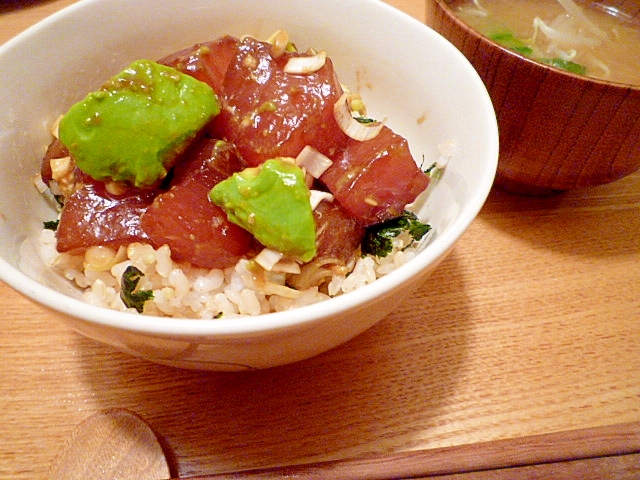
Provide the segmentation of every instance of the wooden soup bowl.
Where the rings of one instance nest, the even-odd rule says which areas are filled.
[[[478,72],[487,87],[496,111],[500,133],[500,155],[495,185],[515,193],[530,194],[544,194],[612,182],[640,169],[640,85],[629,85],[597,80],[563,71],[531,60],[499,45],[463,22],[452,10],[450,0],[426,0],[428,25],[445,37],[466,56]],[[619,1],[616,6],[640,23],[640,0]]]

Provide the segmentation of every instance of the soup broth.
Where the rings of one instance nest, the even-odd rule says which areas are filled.
[[[454,9],[461,19],[478,31],[504,46],[531,58],[571,72],[605,80],[629,84],[640,84],[640,29],[637,22],[615,9],[600,9],[578,5],[571,0],[463,0],[454,2]]]

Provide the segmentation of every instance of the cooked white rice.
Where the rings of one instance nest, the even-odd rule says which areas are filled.
[[[145,302],[143,314],[150,315],[207,319],[244,315],[255,315],[286,310],[314,303],[352,291],[372,282],[411,260],[416,254],[418,249],[428,240],[429,234],[418,243],[408,246],[410,239],[402,235],[395,238],[393,252],[382,258],[370,256],[358,257],[350,273],[333,274],[323,293],[316,287],[298,291],[285,286],[285,274],[261,271],[256,275],[256,263],[246,259],[240,260],[233,268],[208,270],[173,261],[169,247],[164,246],[156,250],[149,245],[134,243],[116,252],[103,247],[92,247],[84,256],[57,253],[55,232],[44,229],[37,240],[40,255],[46,266],[74,284],[80,292],[82,300],[91,304],[116,310],[137,312],[132,308],[127,308],[120,297],[120,282],[125,269],[131,265],[137,267],[144,275],[140,280],[137,290],[153,290],[153,299]]]

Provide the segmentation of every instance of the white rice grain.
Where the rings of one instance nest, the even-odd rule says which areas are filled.
[[[165,246],[155,249],[149,245],[134,243],[126,248],[126,259],[115,264],[107,271],[93,270],[83,263],[83,256],[58,253],[55,248],[55,233],[44,229],[37,237],[28,240],[37,243],[39,258],[47,268],[51,268],[80,289],[82,299],[88,303],[121,311],[136,311],[126,307],[120,297],[121,279],[128,266],[136,266],[143,274],[137,286],[138,290],[153,290],[153,299],[145,303],[144,315],[152,315],[206,319],[244,315],[251,315],[288,310],[316,303],[338,295],[356,290],[389,273],[412,259],[417,254],[416,245],[408,246],[412,239],[401,236],[394,239],[394,252],[382,258],[369,256],[357,258],[350,273],[346,275],[334,274],[322,293],[315,287],[300,291],[291,289],[286,283],[287,277],[284,273],[269,272],[256,276],[248,259],[242,259],[235,266],[224,269],[204,269],[173,261],[169,247]]]
[[[255,291],[248,288],[245,288],[240,291],[239,298],[240,300],[238,304],[239,309],[239,313],[245,315],[259,315],[261,312],[260,303],[256,295]]]
[[[169,275],[168,280],[168,285],[174,287],[175,291],[175,296],[181,299],[185,297],[188,292],[190,288],[190,281],[182,270],[178,268],[174,268]]]

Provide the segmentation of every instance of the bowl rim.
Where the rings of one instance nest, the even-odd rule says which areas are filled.
[[[617,82],[574,73],[543,63],[519,53],[502,45],[488,37],[474,27],[462,20],[450,7],[451,2],[447,0],[434,0],[435,4],[455,23],[467,33],[471,35],[480,42],[486,44],[500,51],[505,55],[517,62],[523,61],[528,64],[533,68],[541,70],[549,74],[566,77],[575,82],[593,85],[600,85],[604,87],[625,90],[635,90],[640,91],[640,83],[636,84],[631,83]]]
[[[118,311],[89,304],[81,300],[64,294],[35,280],[0,257],[0,280],[29,299],[52,310],[74,318],[112,328],[164,337],[180,338],[199,336],[235,336],[249,333],[257,334],[290,328],[295,325],[310,324],[360,307],[382,295],[400,288],[411,279],[419,276],[426,267],[439,261],[447,254],[473,221],[486,201],[494,181],[498,163],[498,127],[490,97],[481,79],[471,64],[448,40],[420,21],[384,2],[365,0],[348,0],[352,3],[382,10],[388,14],[398,16],[400,21],[414,28],[420,28],[431,35],[455,56],[470,73],[471,80],[484,110],[491,113],[489,128],[492,138],[487,141],[487,164],[477,182],[477,186],[467,199],[466,206],[441,235],[436,235],[414,259],[375,281],[356,290],[321,302],[323,308],[318,308],[318,303],[285,311],[258,315],[215,319],[193,319],[151,316]],[[0,46],[0,56],[6,50],[13,48],[42,29],[54,27],[58,21],[91,5],[106,0],[82,0],[58,11],[33,25]]]

